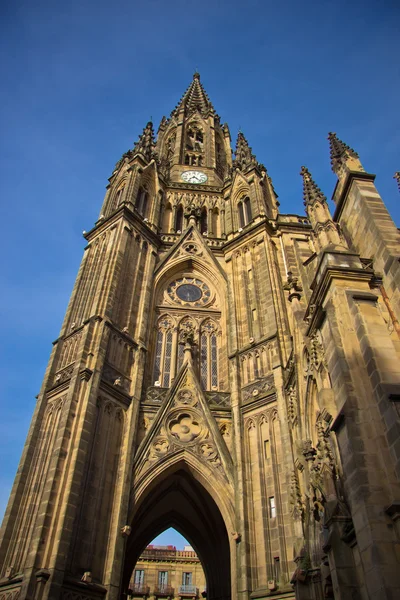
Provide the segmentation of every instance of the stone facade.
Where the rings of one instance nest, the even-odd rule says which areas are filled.
[[[156,600],[160,598],[165,598],[179,600],[194,600],[206,597],[206,581],[200,560],[195,551],[190,546],[178,551],[175,546],[158,546],[150,545],[144,551],[137,562],[129,583],[128,594],[132,599]]]
[[[400,467],[400,263],[399,233],[375,187],[374,176],[365,171],[356,152],[333,134],[329,134],[331,161],[338,180],[334,193],[336,211],[332,217],[325,197],[306,168],[302,168],[305,215],[282,215],[271,178],[240,132],[233,160],[229,127],[221,123],[197,74],[169,118],[162,118],[155,141],[152,123],[148,123],[134,148],[123,155],[112,172],[100,216],[93,229],[85,234],[87,245],[61,331],[52,352],[4,520],[0,543],[0,599],[118,600],[127,596],[132,571],[144,547],[167,526],[177,527],[193,543],[204,566],[208,599],[273,598],[389,600],[400,597],[399,563]]]

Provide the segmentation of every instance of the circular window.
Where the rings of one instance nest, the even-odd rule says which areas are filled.
[[[170,283],[167,289],[167,294],[171,300],[182,305],[203,306],[210,302],[211,298],[211,292],[207,284],[196,278],[183,277]]]
[[[193,302],[197,301],[201,298],[202,294],[202,289],[195,285],[186,283],[177,287],[176,294],[178,297],[180,299],[187,302]]]

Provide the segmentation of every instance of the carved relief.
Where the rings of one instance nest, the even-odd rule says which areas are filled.
[[[297,421],[298,403],[296,387],[291,385],[286,392],[287,398],[287,403],[288,417],[293,426]]]
[[[198,420],[193,413],[180,413],[170,420],[168,427],[170,434],[180,442],[191,443],[199,437],[201,430]]]
[[[174,405],[179,406],[179,405],[184,406],[196,406],[198,402],[197,403],[197,399],[190,389],[181,389],[177,394],[174,401]]]
[[[163,417],[158,428],[158,432],[155,436],[154,440],[138,463],[136,473],[140,473],[147,470],[155,463],[162,460],[172,453],[184,451],[193,453],[214,468],[221,469],[221,475],[225,475],[217,446],[211,438],[211,434],[201,407],[201,403],[189,370],[187,370],[182,378],[179,388],[170,400],[170,408]],[[229,421],[220,422],[221,439],[229,441],[231,430]]]
[[[148,402],[152,403],[161,404],[165,398],[166,395],[168,391],[168,389],[152,386],[146,389],[145,395],[144,402]]]
[[[55,385],[60,384],[71,379],[75,363],[72,363],[63,369],[59,371],[55,374],[54,379],[53,381]]]
[[[223,407],[230,407],[230,393],[226,392],[205,392],[205,396],[210,406]]]
[[[16,600],[19,598],[21,590],[20,588],[11,590],[9,589],[1,593],[0,594],[0,600]]]
[[[273,392],[275,388],[272,375],[269,377],[248,386],[242,390],[242,398],[244,402],[248,402],[263,395]]]

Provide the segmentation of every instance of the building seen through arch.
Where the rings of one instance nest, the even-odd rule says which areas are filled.
[[[207,597],[205,575],[199,558],[193,548],[189,545],[185,545],[181,550],[172,545],[157,545],[151,544],[143,551],[136,564],[129,582],[128,595],[131,598],[167,597],[177,599],[194,599]]]
[[[332,216],[325,196],[305,166],[301,170],[305,211],[298,215],[282,213],[269,171],[256,157],[241,131],[232,157],[230,130],[220,119],[196,74],[169,118],[162,117],[156,138],[149,122],[133,148],[124,153],[112,171],[99,219],[86,235],[87,244],[59,337],[54,344],[3,524],[0,542],[0,600],[124,600],[146,584],[140,565],[150,557],[146,548],[159,533],[172,526],[189,540],[203,566],[208,600],[293,599],[301,600],[346,599],[378,600],[399,597],[400,417],[400,262],[399,234],[374,184],[375,177],[364,169],[358,153],[331,132],[329,138],[331,166],[337,177]],[[188,568],[170,587],[173,568],[159,568],[143,598],[187,598],[174,588],[191,585]]]

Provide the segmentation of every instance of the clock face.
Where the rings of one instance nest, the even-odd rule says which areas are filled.
[[[182,300],[186,302],[193,302],[197,301],[201,298],[202,294],[202,290],[196,285],[186,283],[176,288],[176,295]]]
[[[197,184],[202,184],[206,182],[208,178],[206,174],[200,171],[191,170],[189,171],[184,171],[181,175],[182,180],[188,183]]]

